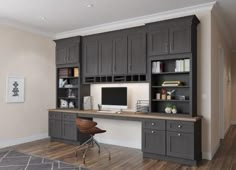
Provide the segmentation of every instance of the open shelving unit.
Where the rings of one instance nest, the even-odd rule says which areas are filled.
[[[196,111],[196,95],[194,95],[196,92],[196,65],[192,66],[192,56],[185,55],[182,57],[180,55],[175,58],[172,56],[168,57],[168,54],[165,58],[161,57],[162,58],[156,57],[152,57],[149,62],[151,75],[150,80],[150,101],[151,112],[168,114],[164,112],[167,105],[175,106],[177,110],[177,115],[182,116],[195,116],[197,112]],[[176,72],[175,67],[176,69],[176,60],[183,60],[185,59],[189,59],[190,67],[189,71]],[[163,89],[166,91],[170,91],[175,90],[175,91],[170,100],[164,99],[157,99],[156,96],[157,93],[160,93],[160,97]],[[160,61],[163,65],[163,69],[161,72],[155,73],[152,72],[153,62],[157,62]],[[178,86],[162,86],[163,81],[179,81],[183,83]],[[184,100],[183,98],[184,95]]]

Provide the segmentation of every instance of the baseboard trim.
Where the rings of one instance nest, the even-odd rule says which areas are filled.
[[[109,144],[113,145],[126,147],[138,149],[141,149],[141,144],[139,143],[127,143],[127,141],[121,141],[109,139],[99,138],[101,137],[96,137],[94,138],[100,142],[100,143]]]
[[[38,134],[22,138],[13,139],[11,140],[5,140],[0,142],[0,148],[3,148],[12,146],[21,144],[34,141],[43,139],[48,138],[48,133],[40,133],[42,134]]]

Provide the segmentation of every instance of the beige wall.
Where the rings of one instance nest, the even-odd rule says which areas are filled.
[[[48,128],[47,113],[47,109],[55,107],[55,45],[53,41],[49,39],[10,27],[2,25],[0,25],[0,69],[1,67],[0,76],[0,109],[1,107],[0,116],[0,148],[6,146],[40,138],[47,136]],[[6,103],[6,82],[7,76],[19,76],[25,78],[25,102],[23,103],[14,104]]]
[[[223,80],[222,87],[223,91],[224,111],[223,120],[224,118],[223,125],[223,133],[226,133],[229,128],[231,124],[231,88],[231,83],[230,79],[231,71],[231,51],[228,45],[225,40],[223,35],[219,28],[218,22],[219,22],[216,18],[214,14],[214,8],[213,11],[211,19],[211,54],[211,109],[211,149],[213,153],[214,154],[218,148],[221,136],[220,133],[220,125],[219,121],[220,117],[220,111],[219,107],[220,103],[219,101],[220,95],[220,88],[219,67],[223,67]],[[224,62],[220,63],[220,53],[219,49],[224,51]]]
[[[236,52],[232,54],[232,59],[231,64],[232,72],[231,76],[232,74],[231,78],[232,76],[232,96],[231,94],[232,102],[231,108],[232,112],[231,117],[232,124],[236,124],[236,109],[234,108],[236,92]]]

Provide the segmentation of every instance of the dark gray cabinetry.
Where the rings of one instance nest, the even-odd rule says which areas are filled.
[[[141,28],[137,28],[129,30],[128,37],[128,74],[146,74],[146,33],[144,27],[139,27]]]
[[[75,123],[76,115],[72,113],[63,113],[53,112],[49,112],[49,136],[53,138],[62,139],[73,141],[77,141],[78,140],[78,136],[76,124]]]
[[[117,34],[113,39],[113,75],[125,75],[127,74],[127,70],[128,60],[127,61],[128,48],[127,41],[128,43],[127,36],[123,34]]]
[[[196,165],[198,161],[202,159],[201,150],[201,119],[196,122],[192,122],[172,120],[158,120],[154,121],[150,120],[145,120],[142,124],[142,149],[144,157],[155,158],[170,160],[185,164]]]
[[[76,141],[78,138],[77,127],[75,122],[76,116],[76,114],[70,113],[62,113],[62,138],[68,140],[72,140]]]
[[[83,51],[82,55],[83,65],[83,75],[84,77],[89,76],[94,76],[98,75],[99,69],[99,55],[98,57],[99,51],[99,47],[97,38],[93,36],[94,37],[85,37],[83,40],[83,46],[82,51]]]
[[[187,16],[189,17],[184,17],[176,19],[158,22],[156,23],[147,24],[148,36],[148,56],[154,56],[172,54],[189,53],[194,51],[195,40],[192,36],[196,31],[196,27],[199,22],[199,21],[196,16]]]
[[[104,37],[99,40],[99,75],[101,76],[112,75],[113,67],[112,69],[112,64],[113,48],[112,39],[109,37]]]
[[[165,120],[153,121],[149,120],[151,121],[146,120],[148,121],[143,121],[142,126],[142,151],[144,152],[156,154],[165,155],[166,151],[165,150],[166,146],[166,142],[165,125]]]
[[[71,38],[64,39],[58,40],[56,40],[57,45],[56,48],[56,64],[59,65],[76,64],[80,63],[79,62],[79,51],[80,41],[80,37],[75,37]]]
[[[169,53],[169,32],[165,25],[160,23],[161,24],[157,24],[150,26],[148,26],[148,34],[147,38],[148,48],[148,56],[163,55],[165,55]]]

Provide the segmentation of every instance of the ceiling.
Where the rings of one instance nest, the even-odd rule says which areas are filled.
[[[85,28],[108,23],[143,16],[182,8],[210,2],[214,2],[214,0],[0,0],[0,22],[8,23],[20,26],[43,33],[54,38],[56,34],[73,30]],[[227,27],[231,33],[236,29],[236,18],[235,20],[236,12],[236,0],[216,0],[223,16],[224,20],[226,21]],[[236,33],[233,38],[236,40]]]

